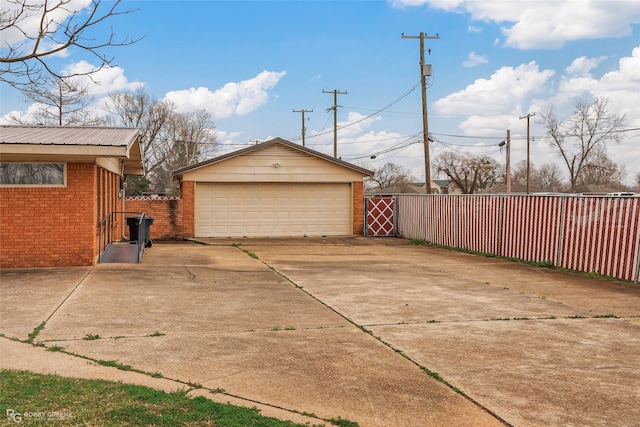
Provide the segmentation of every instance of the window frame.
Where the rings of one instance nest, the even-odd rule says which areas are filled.
[[[61,161],[0,161],[0,164],[60,164],[63,166],[62,173],[62,183],[50,184],[7,184],[0,182],[0,188],[67,188],[67,162]]]

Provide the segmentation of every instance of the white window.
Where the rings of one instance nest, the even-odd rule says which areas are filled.
[[[65,181],[66,163],[31,163],[9,162],[2,162],[0,165],[0,185],[7,186],[65,186]]]

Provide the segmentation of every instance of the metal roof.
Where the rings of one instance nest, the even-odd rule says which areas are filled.
[[[192,165],[187,166],[173,171],[173,175],[180,176],[184,173],[232,158],[246,154],[253,151],[262,149],[276,144],[280,144],[312,156],[320,158],[333,163],[361,173],[365,176],[373,176],[374,172],[333,157],[324,154],[319,152],[280,138],[277,138],[264,142],[220,156]]]
[[[44,126],[2,125],[0,128],[0,144],[50,145],[58,145],[128,147],[136,140],[139,134],[139,130],[135,128],[113,127],[92,127],[70,126]]]

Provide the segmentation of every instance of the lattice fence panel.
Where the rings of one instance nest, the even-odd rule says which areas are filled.
[[[395,223],[395,201],[393,197],[375,197],[373,198],[367,199],[367,212],[366,216],[367,232],[367,236],[396,236]]]

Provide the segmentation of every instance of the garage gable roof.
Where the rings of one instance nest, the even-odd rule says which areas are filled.
[[[180,176],[185,173],[233,158],[276,145],[281,145],[308,155],[315,157],[360,173],[364,176],[373,176],[374,172],[347,162],[324,154],[280,138],[276,138],[239,150],[204,161],[199,163],[174,170],[173,173],[176,176]]]
[[[9,125],[0,125],[0,154],[27,155],[35,160],[39,158],[45,159],[54,156],[84,159],[93,157],[97,158],[104,157],[124,159],[125,174],[144,174],[140,144],[140,132],[138,128],[108,127]]]

